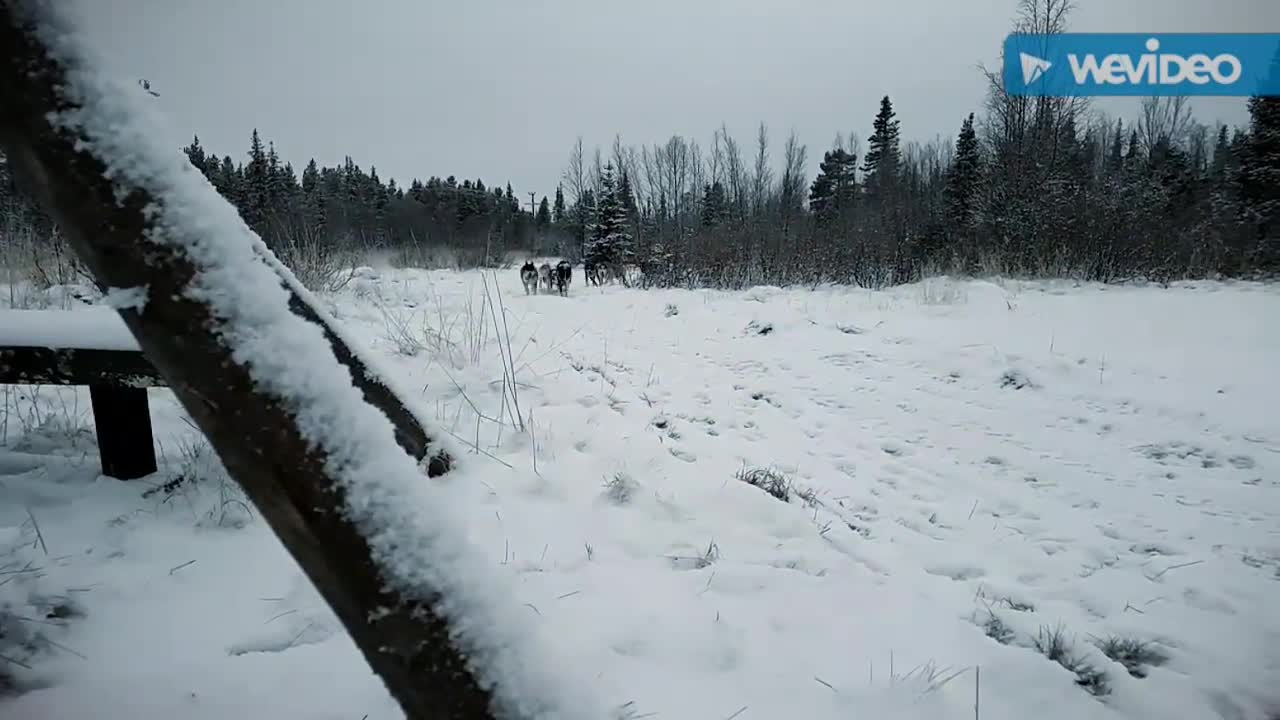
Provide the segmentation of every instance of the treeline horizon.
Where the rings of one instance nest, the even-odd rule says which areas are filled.
[[[1246,98],[1249,127],[1207,126],[1195,120],[1184,97],[1148,98],[1136,119],[1112,118],[1091,108],[1087,99],[1016,97],[1005,92],[998,72],[989,72],[981,112],[958,116],[954,140],[904,143],[891,97],[883,97],[867,140],[840,137],[822,152],[816,177],[806,175],[810,150],[793,132],[777,147],[763,123],[747,147],[722,125],[705,145],[680,135],[650,146],[625,145],[620,137],[608,148],[572,147],[558,189],[526,209],[511,186],[438,175],[401,186],[346,158],[341,165],[292,168],[254,130],[244,163],[206,150],[196,138],[182,151],[285,261],[363,252],[382,252],[394,265],[475,267],[501,265],[513,251],[637,267],[642,285],[725,286],[836,283],[881,287],[939,273],[1066,277],[1103,282],[1215,277],[1260,278],[1280,275],[1280,97]],[[8,236],[20,230],[41,238],[55,234],[51,223],[17,190],[0,162],[0,204]],[[1021,0],[1014,30],[1041,33],[1064,32],[1070,3],[1065,0]]]

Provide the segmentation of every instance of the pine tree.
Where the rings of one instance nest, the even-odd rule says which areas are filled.
[[[809,196],[809,205],[811,210],[822,219],[829,217],[832,205],[833,183],[826,171],[830,158],[831,153],[827,152],[820,164],[820,171],[811,184]]]
[[[851,208],[855,202],[857,189],[856,176],[856,155],[848,152],[843,147],[837,147],[825,153],[819,167],[820,171],[810,187],[810,207],[819,217],[819,221],[826,221]]]

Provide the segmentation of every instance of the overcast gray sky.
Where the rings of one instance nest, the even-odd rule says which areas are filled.
[[[979,110],[984,88],[977,64],[995,64],[1017,0],[642,0],[75,0],[95,44],[110,56],[111,71],[150,81],[178,132],[198,133],[207,149],[244,161],[250,130],[256,126],[299,170],[309,158],[333,165],[349,154],[364,168],[375,164],[384,179],[455,175],[496,184],[511,182],[519,195],[553,192],[571,145],[579,134],[588,146],[607,146],[618,132],[627,144],[659,142],[677,132],[705,144],[722,121],[745,143],[761,120],[773,131],[777,160],[784,135],[794,128],[809,147],[812,165],[839,132],[866,138],[881,95],[892,96],[906,140],[955,134],[964,115]],[[1276,0],[1079,0],[1070,28],[1077,31],[1280,31],[1280,3]],[[1242,124],[1248,119],[1241,98],[1196,101],[1198,119]],[[1134,104],[1113,100],[1106,109],[1132,114]]]

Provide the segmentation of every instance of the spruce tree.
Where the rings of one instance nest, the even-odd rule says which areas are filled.
[[[868,149],[863,163],[864,185],[868,194],[878,201],[883,202],[896,190],[901,162],[899,139],[899,125],[889,97],[884,95],[881,102],[880,109],[873,123],[873,133],[868,140]]]
[[[283,167],[280,173],[278,182],[282,190],[282,194],[284,202],[291,210],[300,192],[300,186],[297,174],[291,163],[286,162]]]
[[[1225,274],[1237,276],[1247,272],[1253,245],[1252,228],[1244,208],[1244,202],[1241,184],[1243,175],[1241,167],[1249,140],[1238,128],[1228,141],[1228,129],[1224,125],[1220,130],[1214,153],[1210,176],[1210,211],[1208,227],[1218,253],[1217,269]]]
[[[600,193],[596,203],[594,218],[585,254],[587,260],[599,265],[618,265],[631,261],[633,252],[633,238],[629,228],[628,219],[619,194],[611,162],[602,170],[600,182]]]
[[[1248,105],[1250,117],[1248,140],[1241,159],[1240,178],[1241,199],[1255,230],[1256,243],[1253,260],[1254,268],[1267,273],[1280,273],[1280,96],[1257,96],[1250,98]],[[1269,69],[1273,83],[1280,82],[1280,54]]]
[[[536,218],[536,226],[539,231],[545,231],[551,223],[551,211],[549,202],[547,197],[544,195],[538,207]]]
[[[718,227],[725,221],[728,211],[724,188],[720,180],[704,186],[704,196],[702,210],[702,227],[709,229]]]
[[[596,202],[594,192],[589,188],[583,191],[582,195],[575,204],[572,212],[573,218],[572,231],[582,257],[587,258],[587,245],[593,232],[594,220],[596,212]]]
[[[371,166],[370,172],[365,184],[365,188],[361,201],[362,208],[372,212],[372,228],[374,236],[380,238],[384,235],[384,230],[386,218],[386,207],[388,200],[387,188],[382,182],[376,170],[376,166]]]
[[[209,160],[203,148],[200,144],[198,136],[193,136],[193,140],[191,144],[183,149],[191,163],[195,167],[208,177],[210,173]],[[216,161],[214,167],[216,170]]]
[[[265,186],[266,191],[264,197],[264,212],[268,218],[277,217],[283,213],[291,198],[296,182],[296,178],[291,165],[282,166],[273,142],[269,142],[266,163],[267,172]]]
[[[863,170],[864,212],[860,213],[859,221],[863,228],[862,236],[867,246],[863,250],[862,268],[854,268],[855,275],[862,273],[864,282],[880,283],[889,282],[891,278],[907,278],[910,274],[910,262],[916,252],[904,243],[909,238],[907,216],[911,205],[902,188],[902,166],[899,142],[899,123],[895,116],[889,97],[884,96],[873,124],[873,133],[868,139],[868,149],[864,159]]]
[[[1142,152],[1139,138],[1136,129],[1131,131],[1127,150],[1124,158],[1126,166],[1132,166],[1141,160]]]
[[[1108,154],[1106,166],[1106,170],[1111,174],[1118,173],[1123,164],[1123,120],[1117,120],[1114,133],[1109,143]]]
[[[519,212],[519,204],[513,193],[513,189],[510,183],[507,183],[504,197],[510,210],[510,212],[515,213]]]
[[[323,227],[326,223],[320,171],[315,160],[311,159],[302,174],[301,187],[303,210],[308,225]]]
[[[256,127],[252,132],[248,163],[245,167],[243,181],[244,204],[240,209],[247,224],[260,231],[266,218],[268,202],[268,163],[267,154]]]
[[[562,185],[557,185],[553,210],[553,222],[557,225],[562,225],[566,223],[568,219],[566,213],[566,206]]]
[[[218,180],[215,185],[225,197],[242,212],[244,208],[244,198],[242,176],[240,169],[236,166],[232,158],[228,155],[221,160],[217,174]]]
[[[951,230],[962,237],[967,237],[977,225],[977,201],[980,182],[981,166],[980,151],[974,125],[974,114],[970,113],[963,123],[956,142],[953,162],[947,174],[945,184],[945,219]]]
[[[628,172],[624,169],[621,174],[618,188],[619,200],[620,204],[631,222],[637,222],[639,218],[639,213],[633,189],[630,181]]]
[[[314,158],[309,161],[302,174],[301,183],[301,190],[305,196],[311,196],[317,193],[319,189],[320,173]]]

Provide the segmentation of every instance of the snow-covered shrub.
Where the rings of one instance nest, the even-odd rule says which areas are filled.
[[[315,292],[337,292],[350,283],[354,276],[354,254],[321,239],[318,229],[299,227],[282,227],[271,236],[271,248],[276,257],[289,269],[303,286]]]

